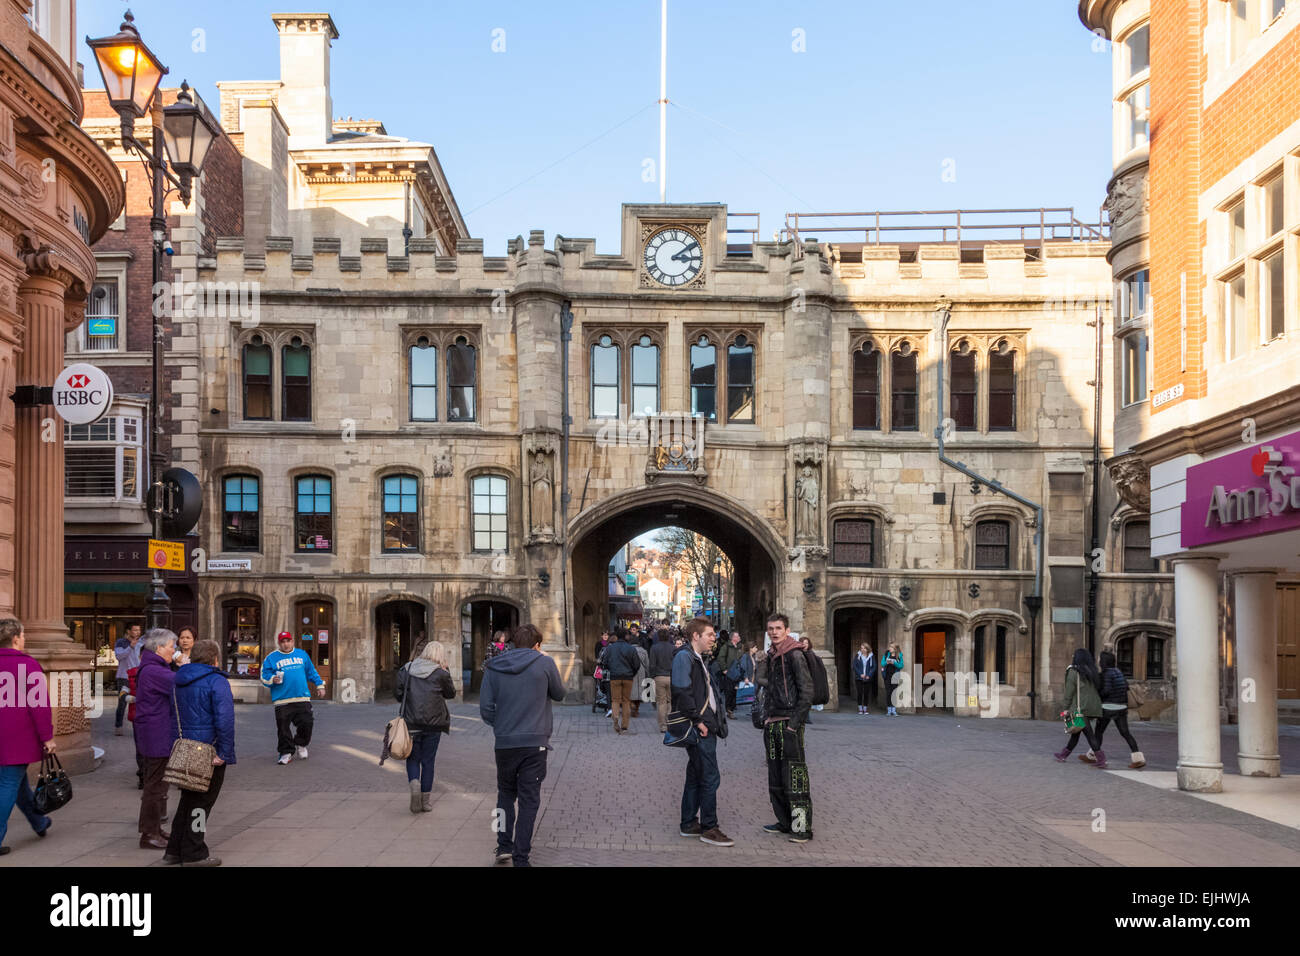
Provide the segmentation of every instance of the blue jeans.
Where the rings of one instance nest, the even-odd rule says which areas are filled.
[[[42,833],[51,823],[50,818],[36,813],[33,804],[33,795],[27,779],[27,765],[0,765],[0,844],[2,844],[7,831],[8,819],[15,805],[21,810],[36,833]]]
[[[698,738],[697,743],[686,747],[688,763],[681,805],[681,819],[683,828],[693,823],[698,815],[701,828],[705,831],[718,827],[716,794],[720,783],[720,774],[717,763],[716,750],[717,737],[711,732],[708,736]]]
[[[426,793],[431,792],[434,779],[435,760],[440,740],[441,733],[435,731],[412,734],[412,750],[405,763],[409,782],[419,778],[421,782],[421,792]]]

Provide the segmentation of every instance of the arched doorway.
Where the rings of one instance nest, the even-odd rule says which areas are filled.
[[[953,625],[937,622],[915,626],[912,667],[919,668],[921,676],[919,699],[914,692],[914,706],[930,711],[941,710],[951,712],[949,680],[949,674],[956,670],[956,632]],[[926,675],[939,674],[938,682]]]
[[[334,687],[332,679],[333,663],[338,637],[334,624],[334,605],[331,600],[319,598],[298,599],[294,605],[293,630],[296,646],[310,658],[325,684],[325,696],[332,699]]]
[[[571,554],[570,561],[571,612],[576,641],[585,672],[590,673],[594,648],[607,616],[601,611],[608,606],[608,566],[618,549],[634,538],[658,528],[678,527],[697,532],[715,543],[731,562],[734,573],[734,612],[731,624],[749,640],[762,638],[765,615],[781,603],[783,591],[778,562],[784,558],[786,547],[770,526],[741,503],[695,484],[668,483],[622,492],[584,511],[570,525]],[[583,613],[590,606],[593,613]]]
[[[489,598],[484,598],[463,602],[461,610],[462,674],[463,686],[474,692],[478,691],[482,683],[484,653],[491,636],[498,630],[509,631],[519,625],[519,613],[517,608],[506,602]]]
[[[427,635],[426,612],[424,605],[414,600],[397,599],[384,602],[377,607],[375,613],[375,694],[393,691],[397,670],[410,660]]]
[[[861,643],[866,642],[875,656],[878,668],[884,649],[887,612],[879,608],[855,606],[836,609],[832,617],[833,650],[838,676],[838,693],[842,696],[852,696],[856,694],[853,660]],[[879,688],[881,679],[878,671],[876,679]]]

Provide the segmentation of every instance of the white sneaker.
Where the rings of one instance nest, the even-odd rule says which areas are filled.
[[[296,748],[296,758],[304,760],[309,758],[308,749],[304,746],[300,746]]]
[[[281,754],[277,762],[280,765],[287,765],[292,761],[293,757],[292,754]]]
[[[604,715],[607,719],[608,718],[612,715],[612,710],[607,710],[606,714]]]

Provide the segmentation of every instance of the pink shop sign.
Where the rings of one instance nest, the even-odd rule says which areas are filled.
[[[1186,474],[1186,494],[1181,513],[1182,547],[1188,548],[1248,538],[1300,528],[1300,432],[1296,432],[1190,467]]]

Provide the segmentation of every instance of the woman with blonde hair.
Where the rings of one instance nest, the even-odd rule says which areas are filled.
[[[431,811],[435,760],[441,734],[450,733],[450,715],[446,701],[455,697],[455,688],[447,668],[447,654],[445,646],[431,639],[416,659],[400,668],[396,676],[395,697],[403,706],[401,712],[405,719],[412,738],[412,750],[406,761],[410,799],[410,812],[415,813]]]
[[[888,702],[886,713],[891,716],[898,716],[893,700],[894,675],[901,671],[904,666],[904,660],[899,643],[890,643],[887,648],[887,652],[881,663],[881,672],[883,678],[886,698]]]

